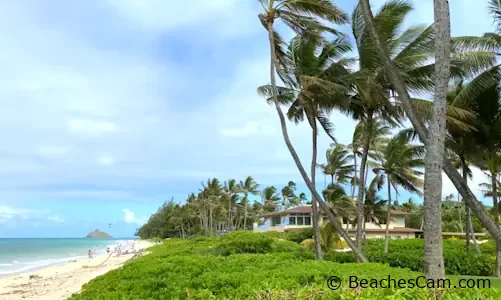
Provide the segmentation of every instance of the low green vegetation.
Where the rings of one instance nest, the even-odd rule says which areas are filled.
[[[261,234],[241,231],[231,233],[220,238],[212,238],[198,237],[186,240],[172,239],[152,248],[150,254],[127,263],[121,268],[112,271],[91,281],[83,287],[83,292],[72,295],[71,300],[128,299],[265,299],[273,300],[290,299],[435,299],[435,292],[427,289],[413,288],[378,288],[353,289],[348,286],[349,276],[356,276],[360,279],[385,279],[389,276],[395,279],[414,279],[423,274],[402,268],[393,268],[386,264],[356,264],[314,260],[313,254],[295,243],[278,239],[270,234]],[[450,289],[440,291],[444,299],[501,299],[501,290],[493,289]],[[334,291],[329,289],[326,282],[332,276],[337,276],[343,280],[341,289]]]
[[[465,242],[458,240],[445,240],[443,243],[445,268],[446,274],[451,275],[489,276],[494,273],[495,259],[495,244],[491,241],[481,245],[482,254],[477,254],[474,252],[467,254],[465,250]],[[408,268],[414,271],[420,272],[424,271],[423,257],[424,241],[421,239],[410,239],[408,240],[393,240],[389,241],[389,253],[383,253],[383,240],[369,240],[369,249],[367,257],[371,262],[384,263],[394,267]],[[330,252],[325,255],[326,260],[343,263],[348,263],[355,262],[353,255],[349,253]]]

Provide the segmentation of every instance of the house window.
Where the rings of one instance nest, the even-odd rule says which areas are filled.
[[[293,214],[289,215],[289,225],[311,225],[311,215],[309,214]]]
[[[279,216],[275,217],[272,217],[272,226],[280,225],[281,223],[281,217]]]

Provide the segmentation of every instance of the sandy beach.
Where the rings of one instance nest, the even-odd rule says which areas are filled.
[[[122,255],[117,257],[114,252],[111,256],[108,254],[99,255],[92,258],[88,258],[71,261],[63,265],[53,266],[35,271],[15,275],[10,277],[0,278],[0,299],[5,300],[35,299],[40,300],[58,300],[66,299],[74,293],[79,292],[83,284],[109,271],[120,267],[128,260],[132,258],[134,254],[123,254],[128,249],[122,248]],[[147,241],[139,240],[135,244],[134,249],[146,249],[155,244]]]

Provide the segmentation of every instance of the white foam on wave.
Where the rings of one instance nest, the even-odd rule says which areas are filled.
[[[67,263],[70,260],[86,258],[89,256],[85,255],[78,255],[73,252],[67,252],[65,257],[58,258],[44,259],[29,261],[22,261],[14,260],[10,263],[0,263],[0,276],[6,276],[44,268],[49,266]],[[113,251],[115,246],[121,245],[122,249],[129,248],[131,244],[128,240],[112,240],[110,244],[104,245],[104,244],[93,246],[89,246],[93,253],[98,255],[106,253],[106,247]],[[87,254],[87,251],[84,252]]]
[[[13,266],[13,264],[9,264],[9,263],[6,264],[2,263],[1,265],[0,263],[0,267],[6,267]]]
[[[28,271],[42,268],[54,265],[65,263],[72,259],[78,259],[88,257],[86,256],[71,256],[73,257],[68,257],[53,259],[45,259],[33,261],[29,261],[23,262],[14,261],[13,260],[14,264],[0,264],[0,267],[4,266],[5,267],[15,267],[13,268],[5,268],[5,270],[0,269],[0,276],[20,273]]]

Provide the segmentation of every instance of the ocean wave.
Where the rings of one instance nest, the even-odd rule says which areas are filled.
[[[6,267],[13,266],[13,264],[8,264],[10,263],[4,264],[6,263],[0,263],[0,267]]]
[[[75,259],[85,258],[88,256],[72,256],[70,257],[59,258],[53,259],[44,259],[32,261],[21,262],[15,261],[11,264],[0,264],[0,276],[15,274],[43,268],[46,267],[59,264],[66,263],[70,260]]]

